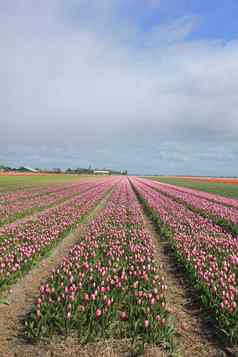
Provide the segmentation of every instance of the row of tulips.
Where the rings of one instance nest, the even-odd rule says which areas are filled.
[[[215,201],[205,197],[210,196],[214,197],[216,195],[211,195],[201,192],[201,197],[199,191],[195,191],[195,194],[192,190],[178,187],[153,181],[144,180],[142,179],[144,183],[166,195],[167,195],[185,204],[192,209],[203,215],[211,218],[218,224],[230,231],[235,235],[238,235],[238,201],[236,201],[237,205],[237,208],[230,206],[224,205],[227,199],[222,197],[219,203],[217,195],[217,201]]]
[[[101,182],[101,180],[97,181],[87,181],[72,185],[62,185],[61,187],[48,189],[44,189],[44,191],[40,190],[38,191],[38,195],[35,191],[33,196],[26,199],[19,199],[15,201],[7,202],[0,204],[0,226],[12,222],[17,219],[21,218],[54,205],[62,202],[72,197],[77,195],[81,192],[83,192]]]
[[[42,185],[38,185],[31,187],[24,187],[24,186],[14,191],[12,189],[9,191],[5,191],[0,193],[0,204],[12,203],[18,200],[25,200],[30,199],[36,196],[38,196],[44,194],[55,192],[60,189],[64,186],[68,186],[69,187],[73,185],[72,183],[65,183],[67,184],[62,184],[46,185],[48,186]]]
[[[168,343],[171,330],[167,320],[169,314],[166,309],[165,298],[166,285],[163,277],[159,275],[154,256],[154,248],[151,236],[145,230],[141,209],[134,193],[127,179],[125,177],[117,186],[104,209],[100,213],[91,223],[85,234],[53,272],[46,283],[42,285],[32,313],[26,323],[28,334],[35,337],[48,336],[57,333],[64,334],[76,330],[82,343],[102,338],[130,338],[137,346],[143,347],[145,342],[160,343]]]
[[[30,269],[33,263],[44,255],[78,223],[106,193],[118,179],[113,179],[104,180],[101,184],[92,185],[91,189],[73,198],[58,206],[52,208],[40,214],[34,219],[29,218],[26,222],[22,223],[13,224],[3,227],[0,232],[0,288],[14,281],[24,272]]]
[[[221,228],[208,219],[198,215],[190,210],[185,206],[163,195],[159,192],[153,189],[143,181],[133,178],[132,182],[141,200],[160,230],[162,235],[166,236],[171,243],[178,258],[182,263],[191,277],[195,287],[199,289],[202,301],[207,307],[212,310],[222,330],[234,340],[238,340],[238,311],[237,307],[238,299],[238,239],[229,234],[224,232]]]
[[[175,189],[175,188],[179,191],[187,193],[191,193],[190,194],[198,197],[199,198],[203,198],[213,202],[219,203],[219,204],[236,208],[238,209],[238,200],[234,198],[226,197],[219,195],[202,191],[201,190],[197,190],[193,188],[184,187],[170,184],[166,183],[163,183],[164,186],[170,187]],[[151,180],[154,182],[157,182],[158,184],[158,181]],[[160,182],[159,182],[160,184],[162,183]]]

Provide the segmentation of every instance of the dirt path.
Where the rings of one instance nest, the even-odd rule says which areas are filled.
[[[195,301],[196,294],[194,290],[189,284],[181,268],[177,265],[172,251],[169,246],[168,242],[162,240],[152,224],[148,218],[144,215],[144,220],[147,231],[153,236],[156,249],[156,256],[158,263],[163,265],[162,270],[165,281],[168,287],[167,294],[167,300],[169,309],[173,317],[173,323],[175,327],[174,342],[175,349],[174,356],[179,357],[213,357],[238,356],[233,351],[223,345],[222,341],[215,335],[215,328],[205,311],[199,303]]]
[[[105,205],[112,191],[111,189],[106,195],[84,219],[77,229],[62,240],[53,251],[51,255],[45,258],[34,268],[13,286],[10,293],[6,292],[0,295],[0,299],[6,300],[10,305],[0,304],[0,357],[11,357],[15,356],[19,357],[26,356],[45,356],[45,354],[41,354],[33,345],[28,345],[18,337],[21,335],[22,327],[21,319],[25,317],[32,307],[32,304],[39,293],[39,288],[42,282],[46,280],[53,268],[55,268],[62,260],[65,255],[67,255],[72,246],[77,243],[80,237],[85,231],[90,222]]]

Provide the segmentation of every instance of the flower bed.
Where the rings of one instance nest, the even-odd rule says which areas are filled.
[[[165,298],[166,284],[163,277],[159,275],[154,256],[154,247],[151,236],[145,231],[141,208],[127,179],[123,179],[117,186],[108,202],[106,207],[90,225],[86,233],[72,249],[70,253],[52,273],[48,281],[42,285],[34,309],[27,322],[28,335],[36,337],[47,336],[57,333],[68,333],[73,330],[77,330],[81,342],[93,341],[99,338],[128,338],[135,342],[142,348],[145,342],[169,344],[171,328],[167,321],[168,313],[166,309]]]
[[[55,244],[67,234],[82,218],[86,214],[90,211],[93,207],[113,185],[118,179],[108,179],[92,188],[84,193],[60,205],[50,209],[42,213],[34,220],[29,219],[28,221],[22,224],[12,224],[1,229],[0,242],[0,288],[14,280],[25,271],[30,269],[37,259],[48,252],[52,247]]]
[[[140,180],[133,178],[131,180],[141,200],[151,215],[162,235],[169,239],[180,262],[184,265],[201,297],[202,302],[213,311],[214,315],[218,322],[222,331],[232,339],[237,341],[238,335],[238,311],[237,307],[238,299],[238,239],[225,232],[210,220],[198,215],[187,208],[183,205],[169,198],[154,190]]]
[[[24,217],[37,211],[40,211],[55,204],[62,202],[67,199],[87,190],[101,182],[99,179],[98,182],[81,182],[75,185],[63,185],[59,188],[52,187],[47,189],[41,189],[31,192],[31,197],[30,195],[24,196],[24,199],[17,196],[18,198],[17,200],[13,200],[9,202],[4,200],[0,206],[0,226],[5,224],[10,223],[17,219]]]

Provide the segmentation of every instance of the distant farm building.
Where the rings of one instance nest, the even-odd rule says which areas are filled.
[[[28,167],[23,166],[25,167],[20,167],[18,170],[18,171],[23,172],[27,172],[38,173],[39,171],[35,169]]]
[[[110,175],[111,172],[108,170],[94,170],[93,173],[97,175]]]

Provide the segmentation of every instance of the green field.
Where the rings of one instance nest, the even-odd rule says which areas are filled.
[[[19,176],[1,176],[0,174],[0,192],[9,191],[20,189],[26,189],[31,187],[38,186],[54,184],[60,184],[68,182],[74,182],[87,178],[87,179],[91,178],[95,178],[95,176],[83,175],[80,176],[76,175],[54,174],[48,174],[50,175],[45,175],[39,176],[41,175]]]
[[[175,185],[180,186],[191,188],[207,192],[221,195],[226,197],[237,198],[238,200],[238,185],[235,185],[217,182],[214,183],[210,182],[204,182],[192,180],[182,178],[174,177],[170,177],[155,176],[151,177],[146,177],[146,178],[158,181]]]

